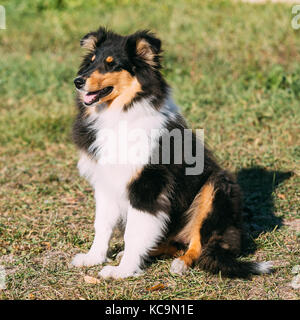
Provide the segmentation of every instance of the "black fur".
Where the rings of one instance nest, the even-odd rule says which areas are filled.
[[[73,131],[72,133],[74,142],[80,150],[82,150],[89,154],[93,157],[96,150],[90,150],[90,147],[95,140],[96,138],[96,134],[95,130],[90,126],[92,125],[87,125],[85,120],[84,111],[81,101],[77,101],[77,105],[79,106],[79,111],[76,117],[75,121],[73,125]]]
[[[201,175],[186,175],[186,168],[194,166],[186,163],[184,157],[182,159],[182,164],[175,164],[174,145],[174,140],[170,141],[170,164],[162,164],[162,155],[165,151],[162,147],[162,136],[158,145],[159,151],[155,150],[159,155],[159,165],[150,164],[146,165],[139,178],[132,182],[128,187],[129,198],[132,206],[138,209],[147,211],[153,215],[160,211],[168,212],[171,218],[168,227],[166,238],[176,235],[185,224],[186,219],[184,214],[188,209],[201,188],[205,184],[212,173],[217,171],[219,168],[210,151],[205,148],[204,157],[204,169]],[[188,128],[182,117],[179,114],[175,120],[169,120],[165,127],[168,132],[178,128],[183,134],[183,130]],[[168,211],[165,210],[166,204],[161,202],[159,196],[162,194],[169,200]],[[193,151],[195,153],[196,143],[200,143],[193,133],[192,138]],[[183,154],[183,148],[186,141],[182,140],[182,156]]]

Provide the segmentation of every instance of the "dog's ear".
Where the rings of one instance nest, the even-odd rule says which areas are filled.
[[[87,34],[80,40],[80,44],[82,48],[85,48],[89,50],[94,50],[97,44],[98,44],[104,41],[106,37],[107,33],[107,31],[104,27],[100,27],[97,31],[91,32]]]
[[[97,32],[91,32],[87,34],[80,40],[80,44],[82,48],[85,48],[89,50],[94,50],[97,42],[98,40],[97,36]]]
[[[133,56],[142,61],[153,67],[160,67],[160,62],[161,44],[161,40],[157,38],[154,34],[146,30],[144,31],[140,31],[128,37],[126,45],[128,52],[131,57]]]

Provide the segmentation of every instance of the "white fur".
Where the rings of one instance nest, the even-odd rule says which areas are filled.
[[[178,258],[174,259],[171,265],[170,270],[171,273],[177,274],[181,275],[187,272],[188,268],[183,260],[182,260]]]
[[[262,262],[256,263],[256,272],[260,273],[261,274],[266,274],[271,272],[273,267],[273,263],[270,261],[264,261],[266,262]]]
[[[124,238],[125,242],[125,249],[119,266],[106,266],[100,271],[99,275],[104,278],[123,278],[131,276],[136,276],[142,273],[140,266],[142,262],[142,258],[146,255],[148,250],[152,249],[160,238],[168,220],[168,216],[164,213],[160,213],[155,216],[148,213],[137,210],[129,206],[127,221]]]
[[[95,237],[92,246],[87,254],[77,254],[71,263],[76,266],[88,266],[101,263],[105,261],[110,238],[114,227],[120,218],[126,223],[125,236],[125,249],[124,254],[118,267],[105,266],[99,274],[104,278],[122,278],[141,274],[140,265],[143,256],[155,245],[162,234],[168,217],[163,213],[152,215],[145,212],[141,212],[131,207],[127,195],[127,186],[132,177],[147,163],[139,160],[135,163],[125,160],[121,153],[125,151],[123,144],[118,144],[113,153],[114,160],[110,163],[104,162],[100,155],[106,150],[111,151],[112,143],[104,136],[105,132],[115,133],[116,136],[120,137],[120,123],[126,125],[128,135],[138,136],[141,129],[146,136],[150,146],[153,146],[159,135],[159,130],[163,128],[165,121],[178,111],[172,101],[168,100],[160,113],[151,106],[150,100],[144,100],[135,105],[126,112],[122,112],[122,107],[111,106],[89,116],[87,121],[96,131],[96,139],[90,149],[97,150],[94,160],[82,152],[78,165],[80,174],[86,178],[94,188],[96,204]],[[134,151],[141,146],[133,139],[128,142],[126,148]],[[145,161],[149,159],[152,148],[146,148],[143,155]],[[157,129],[157,133],[153,135],[153,129]]]

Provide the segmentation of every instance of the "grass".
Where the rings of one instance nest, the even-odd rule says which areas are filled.
[[[0,264],[6,268],[6,289],[0,291],[0,299],[300,299],[299,291],[288,285],[294,277],[291,271],[295,265],[300,264],[299,227],[299,157],[300,40],[299,33],[291,28],[291,6],[281,4],[254,5],[227,1],[110,1],[83,0],[61,1],[24,1],[1,1],[6,9],[7,30],[0,30],[0,225]],[[165,54],[164,73],[173,90],[174,98],[192,127],[205,129],[205,137],[223,166],[235,172],[244,192],[246,244],[242,260],[273,260],[276,268],[272,275],[256,276],[251,280],[231,280],[207,274],[196,267],[186,276],[175,276],[169,273],[170,259],[160,259],[151,265],[142,277],[88,284],[84,282],[84,275],[96,277],[100,267],[75,269],[68,266],[75,253],[89,250],[93,237],[94,202],[91,187],[79,177],[76,167],[78,156],[70,135],[73,118],[75,114],[73,80],[82,54],[78,40],[87,32],[105,24],[123,34],[146,28],[153,30],[162,38]],[[123,243],[117,230],[112,242],[110,256],[113,262]],[[152,291],[146,289],[160,283],[164,285],[164,289]]]

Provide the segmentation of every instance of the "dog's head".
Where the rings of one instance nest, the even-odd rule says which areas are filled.
[[[82,47],[88,50],[82,62],[77,76],[74,81],[76,87],[79,93],[79,97],[85,106],[93,106],[106,102],[109,106],[112,102],[117,101],[118,105],[127,106],[135,99],[139,97],[155,95],[155,91],[167,90],[167,86],[162,77],[159,70],[161,66],[160,64],[161,42],[158,38],[148,31],[140,31],[128,36],[122,36],[107,30],[101,27],[97,31],[89,33],[82,38],[80,43]]]

